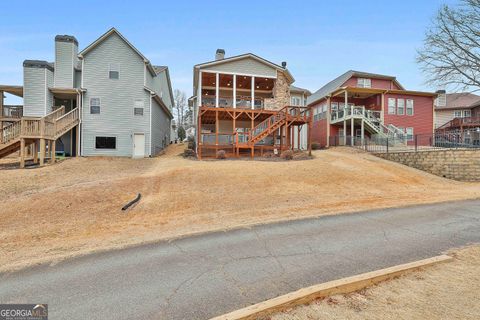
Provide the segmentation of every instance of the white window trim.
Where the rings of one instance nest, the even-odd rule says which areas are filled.
[[[405,130],[407,141],[414,141],[414,128],[412,127],[408,127],[406,128],[405,129]],[[411,131],[411,134],[410,134],[407,132]],[[412,137],[410,138],[409,139],[409,134]]]
[[[111,80],[119,80],[120,78],[120,65],[115,63],[110,63],[109,66],[108,75],[108,79]],[[118,78],[111,78],[110,76],[110,72],[111,72],[114,71],[118,72]],[[117,68],[112,68],[112,67],[116,67]]]
[[[397,103],[395,98],[388,98],[387,103],[387,110],[388,114],[392,115],[396,115],[396,113]],[[393,105],[391,106],[390,102],[393,101]],[[391,108],[392,106],[392,110]]]
[[[101,114],[101,100],[100,98],[92,97],[89,100],[89,114]],[[91,110],[92,106],[98,106],[99,108],[99,113],[92,113]],[[92,105],[92,100],[93,100],[96,99],[98,100],[98,105]]]
[[[405,99],[401,98],[398,98],[396,102],[397,106],[396,107],[397,111],[397,115],[405,115],[406,113],[406,103]],[[401,114],[400,112],[400,101],[404,102],[403,103],[403,110]]]
[[[414,104],[414,100],[412,99],[406,99],[405,106],[405,114],[408,116],[414,116],[415,113],[414,109],[415,111]],[[408,114],[408,102],[411,101],[411,107],[412,113],[410,114]]]
[[[357,87],[362,88],[371,88],[371,79],[369,78],[357,78]]]

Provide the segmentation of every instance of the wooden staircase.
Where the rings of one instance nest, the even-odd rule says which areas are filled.
[[[0,129],[0,158],[4,157],[20,150],[22,146],[22,142],[26,146],[35,143],[39,140],[44,142],[46,140],[54,141],[79,124],[79,109],[76,108],[65,114],[65,108],[61,107],[43,117],[22,117],[21,120]]]
[[[271,134],[276,130],[286,123],[287,119],[287,108],[283,108],[277,113],[271,116],[260,123],[256,126],[254,128],[250,133],[248,142],[250,145],[254,145]]]

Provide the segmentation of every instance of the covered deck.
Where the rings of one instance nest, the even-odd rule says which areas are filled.
[[[299,148],[300,144],[300,130],[308,130],[311,125],[311,120],[306,107],[288,106],[280,110],[274,110],[242,108],[201,106],[199,110],[197,137],[198,144],[197,151],[199,159],[206,158],[216,158],[218,150],[225,150],[227,157],[251,156],[249,157],[262,156],[267,152],[280,153],[285,150]],[[298,141],[294,141],[294,130],[297,130]]]
[[[13,122],[19,121],[23,115],[23,105],[4,105],[5,98],[4,94],[7,93],[23,98],[23,86],[11,85],[0,85],[0,129],[7,125]]]

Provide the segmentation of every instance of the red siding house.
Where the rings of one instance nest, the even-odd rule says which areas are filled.
[[[375,141],[389,139],[395,143],[412,144],[415,135],[427,137],[432,135],[434,131],[434,100],[437,94],[433,93],[406,90],[394,77],[350,70],[325,85],[308,98],[307,103],[313,116],[312,141],[322,147],[326,147],[334,145],[364,145],[366,141]]]

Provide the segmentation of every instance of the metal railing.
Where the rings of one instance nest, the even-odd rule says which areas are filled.
[[[399,143],[398,139],[393,138],[381,138],[377,137],[373,138],[365,138],[362,144],[363,145],[357,144],[363,149],[369,152],[378,153],[405,152],[418,152],[432,150],[443,150],[464,148],[469,149],[480,149],[480,132],[478,135],[469,137],[463,137],[459,134],[446,133],[448,134],[434,133],[436,134],[420,134],[408,136],[407,143]]]

